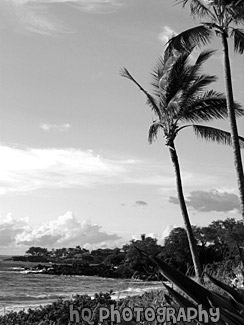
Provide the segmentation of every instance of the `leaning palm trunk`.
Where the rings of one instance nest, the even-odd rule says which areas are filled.
[[[228,42],[225,33],[222,33],[222,39],[224,59],[224,71],[225,77],[226,97],[227,107],[228,111],[231,134],[232,143],[234,156],[234,163],[236,171],[237,176],[238,190],[239,188],[241,206],[242,216],[244,219],[244,177],[242,161],[239,141],[238,134],[237,125],[235,115],[234,100],[233,95],[232,82],[230,64],[229,57]]]
[[[177,154],[175,148],[174,143],[172,142],[169,147],[170,155],[174,166],[176,178],[177,193],[181,210],[188,239],[188,241],[195,271],[196,277],[198,282],[202,282],[201,281],[202,270],[199,258],[196,240],[195,240],[190,221],[184,197],[181,176],[180,167]]]

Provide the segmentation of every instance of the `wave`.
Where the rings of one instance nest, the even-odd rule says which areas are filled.
[[[116,299],[120,298],[124,298],[128,296],[142,295],[146,292],[156,291],[160,290],[163,290],[162,284],[160,285],[157,281],[157,285],[153,286],[145,286],[140,288],[136,287],[128,287],[127,289],[115,291],[112,295],[112,297]]]
[[[14,296],[9,295],[4,296],[0,296],[0,302],[9,302],[7,303],[16,302],[33,301],[35,301],[51,299],[65,298],[70,296],[72,295],[58,294],[42,294],[33,296],[26,294],[28,295]]]

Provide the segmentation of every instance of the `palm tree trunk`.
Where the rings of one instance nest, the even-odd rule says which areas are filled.
[[[222,33],[222,39],[224,58],[224,73],[225,77],[226,97],[228,111],[230,128],[232,143],[233,150],[234,154],[234,163],[236,171],[239,192],[241,204],[242,217],[244,218],[244,177],[242,161],[239,141],[238,134],[236,119],[235,114],[234,102],[232,84],[231,72],[230,65],[228,45],[227,36],[225,33]]]
[[[173,163],[175,171],[177,188],[177,192],[181,210],[187,235],[191,254],[195,271],[198,282],[202,282],[202,269],[200,263],[197,246],[196,240],[195,240],[190,222],[186,205],[183,192],[180,169],[178,158],[175,148],[174,144],[172,141],[169,147],[169,148],[171,159]]]

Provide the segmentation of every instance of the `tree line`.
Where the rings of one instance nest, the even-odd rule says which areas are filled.
[[[162,259],[170,265],[184,273],[192,271],[193,266],[187,234],[184,228],[180,227],[175,227],[165,239],[164,245],[159,245],[156,239],[142,234],[140,239],[131,241],[120,248],[106,249],[101,248],[90,251],[79,246],[72,248],[61,248],[48,250],[47,248],[37,247],[31,247],[26,251],[25,260],[39,262],[51,262],[65,265],[70,264],[71,268],[77,272],[82,272],[96,266],[98,271],[100,266],[105,271],[104,276],[108,276],[124,278],[135,278],[147,280],[158,280],[162,278],[158,272],[157,268],[149,258],[140,254],[140,250],[153,257],[157,256]],[[207,268],[215,272],[217,268],[222,270],[222,277],[226,273],[230,279],[235,277],[233,270],[244,261],[243,248],[244,250],[244,222],[230,218],[225,220],[218,220],[205,227],[195,226],[192,227],[197,243],[197,248],[199,252],[199,258],[202,268]]]

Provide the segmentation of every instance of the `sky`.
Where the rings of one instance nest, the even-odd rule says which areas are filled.
[[[118,73],[125,66],[145,88],[150,90],[150,74],[169,37],[199,23],[192,20],[187,9],[183,10],[171,0],[1,0],[0,7],[0,213],[0,254],[23,254],[31,245],[50,248],[82,246],[89,249],[101,247],[119,247],[142,234],[156,237],[160,244],[173,227],[183,225],[177,197],[173,167],[163,137],[149,146],[147,139],[149,126],[155,118],[146,103],[143,95],[134,85]],[[231,148],[205,142],[196,138],[191,130],[183,130],[176,140],[176,146],[181,166],[185,196],[192,225],[206,226],[214,220],[231,217],[241,219],[236,179]],[[224,91],[222,56],[220,40],[216,37],[209,47],[217,51],[204,67],[204,72],[218,75],[218,81],[212,85],[212,89]],[[235,100],[244,105],[244,63],[243,56],[233,54],[230,42],[231,59]],[[229,130],[228,121],[212,122],[214,126]],[[244,136],[244,118],[238,121],[240,135]]]

